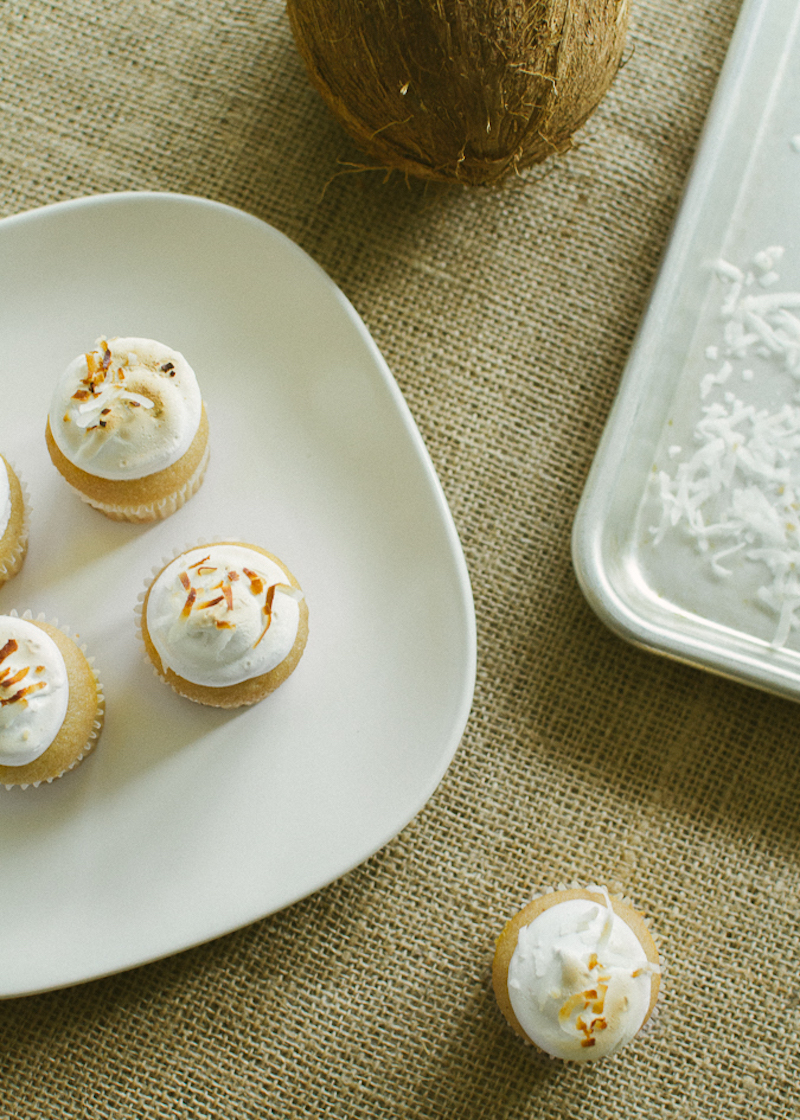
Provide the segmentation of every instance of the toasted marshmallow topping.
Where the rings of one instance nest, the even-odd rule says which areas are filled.
[[[12,616],[0,616],[0,766],[20,766],[28,764],[43,754],[52,743],[62,726],[67,709],[69,692],[66,668],[60,650],[47,633],[32,622]]]
[[[556,1058],[585,1061],[610,1055],[634,1038],[647,1016],[651,995],[652,974],[659,968],[651,964],[634,932],[599,896],[597,902],[580,899],[565,900],[540,913],[528,926],[521,928],[508,971],[508,990],[512,1008],[525,1033],[539,1047]]]
[[[302,592],[292,586],[286,570],[263,554],[242,545],[219,543],[196,548],[179,556],[160,573],[149,590],[145,608],[145,625],[165,670],[170,669],[184,679],[203,686],[225,687],[268,673],[284,660],[292,649],[298,630]]]
[[[10,483],[7,464],[0,456],[0,539],[4,535],[10,519],[12,506],[11,499]]]
[[[153,340],[137,338],[98,339],[94,350],[75,359],[60,377],[50,406],[49,421],[54,441],[64,456],[74,465],[98,477],[118,481],[136,479],[168,468],[185,454],[198,430],[203,405],[195,374],[181,354]]]

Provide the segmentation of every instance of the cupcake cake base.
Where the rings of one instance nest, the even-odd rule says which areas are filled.
[[[136,613],[146,653],[158,676],[180,695],[197,703],[225,709],[255,704],[273,692],[293,673],[303,654],[308,636],[308,607],[297,579],[276,556],[257,546],[237,541],[216,541],[185,550],[160,568],[148,585]]]
[[[27,611],[20,622],[43,632],[54,644],[63,661],[65,676],[63,687],[67,689],[66,709],[57,732],[47,748],[38,757],[21,765],[0,765],[0,783],[7,788],[37,786],[44,782],[49,783],[76,767],[95,747],[103,725],[105,705],[102,687],[93,666],[81,648],[58,626],[41,618],[34,620]],[[4,626],[4,618],[0,616],[0,694],[5,702],[3,707],[9,714],[6,726],[0,725],[0,746],[5,736],[7,748],[3,753],[4,758],[13,752],[13,722],[15,704],[29,703],[24,690],[30,690],[32,702],[41,680],[46,680],[45,666],[38,665],[35,646],[26,672],[15,666],[13,672],[8,672],[11,655],[17,651],[9,648],[17,640],[18,629],[16,625]],[[23,732],[15,738],[22,742],[31,737]],[[34,737],[37,732],[35,713],[31,724]],[[17,619],[17,615],[7,616],[13,624]]]
[[[150,522],[166,518],[183,506],[202,484],[208,463],[210,451],[208,439],[209,429],[206,411],[204,406],[198,430],[187,452],[173,465],[151,475],[132,480],[108,480],[91,475],[67,460],[54,441],[48,420],[45,435],[49,455],[62,476],[79,498],[111,519],[136,523]]]
[[[134,337],[98,338],[94,349],[75,358],[59,378],[51,401],[45,433],[48,450],[55,467],[70,486],[86,502],[112,519],[136,522],[152,521],[171,515],[194,494],[202,482],[208,458],[208,420],[195,373],[181,353],[153,339]]]
[[[612,1054],[632,1040],[652,1014],[659,996],[660,970],[658,950],[643,917],[628,903],[610,896],[604,887],[564,888],[535,897],[506,924],[496,942],[492,979],[498,1006],[515,1033],[552,1057],[580,1063]]]

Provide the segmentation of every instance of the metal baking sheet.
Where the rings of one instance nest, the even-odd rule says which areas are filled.
[[[749,0],[743,6],[710,111],[675,228],[580,503],[573,530],[573,562],[580,586],[597,614],[625,639],[663,654],[795,699],[800,698],[800,7],[795,0]]]

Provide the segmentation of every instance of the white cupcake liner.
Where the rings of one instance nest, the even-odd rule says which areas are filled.
[[[211,445],[207,444],[203,457],[192,475],[181,487],[168,497],[149,503],[131,506],[102,502],[87,495],[69,483],[70,488],[84,502],[113,520],[141,523],[166,519],[184,505],[200,488],[208,465]]]
[[[30,501],[28,487],[20,475],[16,465],[3,455],[5,462],[11,469],[16,477],[22,491],[23,513],[22,527],[19,538],[8,557],[0,563],[0,586],[17,574],[22,566],[27,550],[30,526]]]
[[[87,656],[85,644],[75,643],[83,654],[95,679],[97,690],[97,711],[89,737],[80,754],[66,767],[56,775],[30,783],[1,783],[6,790],[36,788],[43,784],[50,784],[73,769],[90,754],[96,745],[103,725],[105,710],[105,697],[102,684],[94,663],[94,656]],[[60,625],[57,618],[48,618],[41,611],[35,618],[30,610],[25,610],[20,616],[14,608],[7,613],[12,617],[20,617],[24,620],[36,622],[45,622],[59,630],[65,636],[70,638],[70,626]]]

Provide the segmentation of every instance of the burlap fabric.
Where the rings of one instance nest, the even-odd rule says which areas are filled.
[[[298,241],[337,281],[359,310],[396,375],[427,443],[454,513],[472,575],[479,628],[479,672],[473,713],[456,760],[428,805],[405,830],[367,863],[311,898],[206,946],[104,981],[0,1004],[0,1114],[5,1118],[218,1117],[705,1118],[799,1117],[800,937],[798,706],[627,647],[593,616],[574,581],[569,544],[573,515],[670,227],[736,18],[738,0],[637,0],[626,65],[574,151],[493,192],[432,189],[354,167],[364,162],[307,84],[280,0],[5,0],[0,6],[0,211],[3,215],[89,193],[125,189],[169,190],[207,196],[248,210]],[[515,1038],[497,1012],[488,978],[494,936],[535,887],[575,878],[621,888],[648,914],[667,962],[664,996],[654,1028],[615,1058],[581,1069],[541,1060]]]

